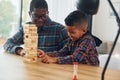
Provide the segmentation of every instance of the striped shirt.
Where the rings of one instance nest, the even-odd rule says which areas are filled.
[[[38,49],[40,49],[46,52],[55,51],[60,50],[66,43],[68,39],[68,36],[67,31],[64,26],[60,24],[50,20],[50,17],[45,24],[46,25],[40,28],[38,28]],[[23,29],[21,26],[19,30],[11,39],[10,37],[4,45],[5,52],[6,51],[11,53],[15,53],[15,49],[18,47],[20,47],[23,43],[24,45],[24,36]]]
[[[88,33],[84,34],[81,38],[78,38],[80,39],[76,41],[72,41],[71,38],[66,45],[60,50],[59,51],[49,52],[49,53],[48,55],[53,57],[57,57],[58,59],[58,63],[61,64],[72,64],[73,61],[76,61],[83,64],[93,65],[98,66],[99,64],[98,53],[96,49],[96,44],[94,39],[90,33]]]

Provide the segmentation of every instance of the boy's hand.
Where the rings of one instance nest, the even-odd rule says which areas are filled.
[[[41,58],[41,61],[44,63],[57,63],[58,61],[58,59],[54,57],[51,57],[47,55],[45,55],[45,56]]]
[[[44,51],[40,50],[38,50],[38,58],[40,58],[43,63],[57,63],[57,58],[51,57],[47,55]]]
[[[44,57],[44,56],[46,53],[42,50],[38,49],[37,57],[40,58]]]

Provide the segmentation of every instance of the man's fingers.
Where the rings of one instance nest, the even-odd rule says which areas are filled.
[[[26,54],[25,50],[22,49],[20,52],[20,55],[23,56]]]

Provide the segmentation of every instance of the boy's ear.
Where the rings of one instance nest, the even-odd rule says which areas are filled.
[[[49,14],[49,11],[47,11],[47,14]]]
[[[83,32],[87,32],[87,26],[84,26],[83,28]]]

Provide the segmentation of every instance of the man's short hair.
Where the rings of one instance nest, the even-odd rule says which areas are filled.
[[[34,8],[47,9],[48,11],[48,5],[46,1],[44,0],[32,0],[30,4],[30,11],[31,13],[34,9]]]
[[[81,25],[83,23],[88,21],[88,18],[86,14],[78,10],[76,10],[72,12],[65,18],[65,24],[69,26],[74,26]]]

